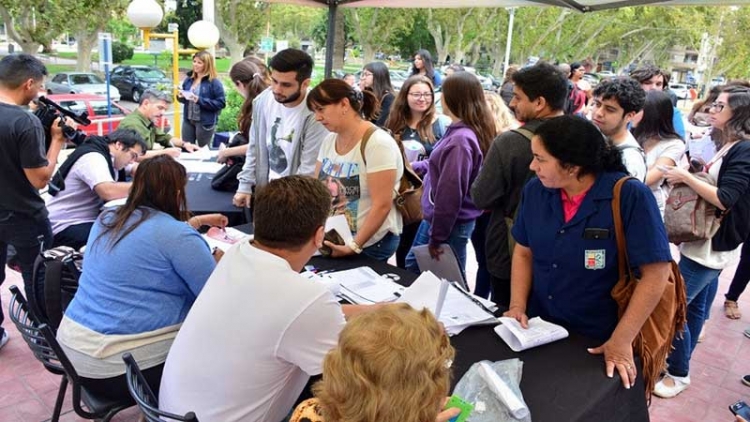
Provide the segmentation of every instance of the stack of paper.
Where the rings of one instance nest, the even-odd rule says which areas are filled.
[[[208,244],[210,248],[217,248],[225,252],[227,250],[234,244],[247,239],[248,240],[252,238],[252,235],[249,235],[234,228],[228,227],[224,229],[216,227],[211,227],[206,234],[201,235]]]
[[[207,161],[218,155],[218,151],[211,150],[208,145],[207,145],[193,152],[180,154],[179,160],[190,160]]]
[[[426,308],[432,311],[445,327],[448,334],[453,335],[458,334],[466,328],[473,325],[496,324],[500,321],[492,314],[497,308],[491,301],[475,296],[459,287],[457,283],[439,279],[432,273],[428,271],[423,273],[409,288],[404,291],[399,301],[409,304],[416,309]]]
[[[569,333],[564,327],[544,320],[539,317],[532,318],[528,320],[528,328],[524,329],[516,319],[507,317],[500,317],[502,324],[494,328],[496,332],[514,352],[519,352],[531,348],[546,344],[568,337]]]
[[[404,287],[380,275],[372,269],[368,267],[360,267],[352,269],[327,274],[341,286],[340,297],[354,304],[372,304],[380,302],[391,302],[396,300],[404,291]]]
[[[307,279],[311,280],[317,283],[323,284],[334,296],[340,296],[341,288],[338,282],[334,279],[328,274],[316,273],[312,271],[303,271],[300,275]]]

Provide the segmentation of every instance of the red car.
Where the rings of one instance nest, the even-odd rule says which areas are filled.
[[[92,94],[61,94],[57,95],[48,95],[47,98],[55,102],[61,106],[75,112],[84,111],[88,113],[88,117],[93,123],[86,126],[79,126],[78,128],[88,135],[98,135],[98,127],[97,120],[107,119],[107,102],[106,97]],[[117,118],[121,119],[132,111],[115,102],[111,102],[111,115],[113,119]],[[168,116],[163,116],[155,123],[167,132],[171,130]],[[108,122],[102,122],[102,134],[110,133]],[[112,122],[112,131],[116,130],[119,124],[119,120]]]

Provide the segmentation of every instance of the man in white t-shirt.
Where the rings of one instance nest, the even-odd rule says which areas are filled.
[[[239,186],[233,200],[234,205],[240,207],[250,207],[252,194],[255,187],[264,185],[277,178],[290,175],[313,175],[319,149],[323,139],[329,133],[306,106],[306,97],[314,64],[313,59],[304,51],[296,49],[286,49],[277,53],[269,62],[272,85],[254,100],[251,126],[248,135],[249,144],[243,169],[238,175]]]
[[[288,415],[311,375],[321,374],[323,360],[327,352],[334,347],[347,316],[371,307],[339,304],[331,292],[323,285],[304,278],[299,273],[324,240],[324,224],[331,210],[331,195],[320,181],[304,176],[289,176],[274,180],[257,190],[254,211],[255,232],[253,241],[236,244],[225,253],[188,314],[169,352],[162,377],[160,392],[160,408],[180,415],[192,410],[202,422],[278,422]]]
[[[92,226],[104,202],[127,197],[132,183],[118,181],[119,172],[142,156],[147,148],[143,138],[136,131],[129,129],[119,129],[104,137],[90,136],[69,156],[52,178],[49,189],[50,197],[47,203],[47,207],[54,237],[53,246],[65,245],[78,249],[85,245]]]
[[[639,180],[644,181],[647,173],[645,153],[628,129],[630,123],[636,115],[644,107],[646,94],[642,87],[637,81],[627,78],[617,78],[604,81],[597,86],[593,93],[593,98],[591,110],[592,121],[601,131],[604,135],[608,137],[617,148],[621,150],[623,163],[630,174]]]

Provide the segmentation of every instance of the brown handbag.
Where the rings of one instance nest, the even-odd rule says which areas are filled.
[[[400,182],[398,190],[394,189],[395,193],[394,204],[402,216],[403,221],[403,225],[408,225],[422,220],[422,212],[421,199],[423,191],[423,181],[416,173],[406,159],[401,142],[396,141],[399,148],[404,170]],[[366,166],[365,146],[370,137],[378,128],[373,125],[364,134],[360,145],[360,149],[363,160]]]
[[[694,241],[711,239],[719,229],[723,214],[713,205],[699,195],[687,184],[679,183],[673,187],[666,201],[664,219],[669,241],[675,244]],[[716,180],[708,174],[703,172],[692,174],[697,178],[716,187]]]
[[[633,351],[641,357],[643,365],[643,375],[645,383],[647,400],[649,400],[655,385],[666,366],[666,359],[671,349],[672,342],[676,334],[683,331],[686,320],[687,311],[686,290],[683,278],[676,263],[672,259],[670,273],[663,293],[658,303],[646,321],[633,341]],[[620,196],[622,185],[629,179],[638,180],[629,176],[619,179],[614,188],[612,204],[612,208],[618,252],[619,279],[611,291],[611,295],[618,305],[618,318],[622,318],[639,281],[632,272],[627,255],[626,240],[620,210]]]

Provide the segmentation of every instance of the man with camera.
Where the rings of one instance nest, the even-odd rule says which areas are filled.
[[[52,245],[52,232],[45,203],[38,191],[46,186],[55,171],[59,154],[66,142],[58,123],[51,126],[51,141],[49,149],[45,152],[45,137],[42,125],[38,118],[24,109],[38,94],[48,73],[44,65],[36,57],[26,54],[4,56],[0,63],[0,284],[5,278],[5,268],[8,244],[14,246],[26,288],[27,298],[31,287],[33,265],[42,243],[45,249]],[[0,348],[7,342],[7,333],[0,327]],[[0,324],[4,318],[0,309]]]
[[[135,111],[124,118],[120,123],[118,128],[123,129],[130,129],[135,131],[142,136],[145,141],[148,148],[144,157],[146,158],[161,154],[168,154],[175,158],[179,157],[182,148],[189,152],[193,152],[199,149],[197,145],[186,142],[179,138],[173,137],[170,134],[166,133],[154,123],[157,119],[161,118],[168,109],[172,101],[171,96],[163,92],[151,89],[143,93],[138,107]],[[161,150],[152,150],[155,143],[162,145],[165,148]]]

